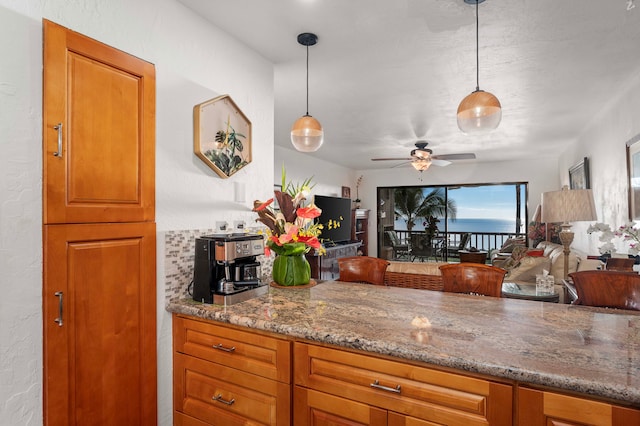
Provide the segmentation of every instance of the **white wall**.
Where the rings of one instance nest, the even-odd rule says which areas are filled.
[[[609,224],[613,229],[629,221],[628,214],[627,172],[625,143],[640,132],[640,71],[638,71],[635,79],[620,87],[620,92],[605,105],[599,115],[593,118],[591,125],[582,132],[577,142],[562,157],[559,164],[561,184],[568,184],[568,169],[585,157],[589,158],[591,173],[591,182],[596,206],[598,221]],[[597,255],[599,243],[598,238],[599,234],[587,235],[586,230],[591,222],[579,222],[572,226],[575,236],[572,246],[586,253]],[[627,253],[628,246],[619,243],[617,247],[618,253]]]
[[[281,173],[282,167],[284,164],[287,181],[296,183],[311,178],[315,186],[313,189],[313,194],[336,196],[342,196],[341,192],[342,186],[347,186],[351,188],[352,199],[355,199],[356,176],[355,171],[321,160],[315,159],[308,154],[302,153],[297,151],[293,148],[284,148],[279,146],[275,146],[274,175],[274,184],[281,184]]]
[[[0,0],[0,129],[2,133],[0,163],[0,350],[0,425],[42,425],[42,243],[41,239],[42,129],[42,17],[156,64],[157,77],[156,150],[156,220],[159,233],[158,268],[158,389],[159,425],[171,425],[171,317],[164,309],[162,231],[168,230],[213,228],[216,220],[254,220],[249,201],[273,190],[273,66],[263,58],[195,15],[174,0],[95,0],[90,2],[25,0]],[[229,179],[220,179],[193,155],[192,107],[219,94],[229,94],[253,123],[253,162]],[[234,182],[245,182],[247,202],[239,204],[233,201]]]

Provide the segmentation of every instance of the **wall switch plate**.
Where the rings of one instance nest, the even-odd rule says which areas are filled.
[[[225,221],[216,221],[215,223],[215,227],[216,231],[223,232],[227,231],[228,225],[229,224]]]
[[[233,229],[236,231],[244,231],[245,229],[245,222],[241,220],[237,221],[234,221],[233,224]]]

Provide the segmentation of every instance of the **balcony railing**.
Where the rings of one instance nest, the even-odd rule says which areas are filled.
[[[502,247],[503,243],[509,238],[522,237],[526,237],[526,233],[479,232],[471,232],[470,240],[465,249],[473,247],[481,251],[486,251],[490,254],[492,250]],[[460,244],[462,234],[468,233],[463,231],[457,231],[455,232],[441,233],[437,234],[442,237],[442,245],[448,247],[454,247]],[[410,245],[410,233],[405,230],[395,230],[396,235],[399,237],[401,243]],[[423,234],[423,232],[414,232],[411,234]],[[450,254],[448,258],[455,257]]]

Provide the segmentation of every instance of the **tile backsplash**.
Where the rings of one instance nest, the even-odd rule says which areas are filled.
[[[165,302],[168,303],[173,300],[185,298],[190,298],[191,285],[193,277],[195,249],[195,239],[200,236],[214,234],[216,230],[210,229],[203,230],[190,230],[168,231],[164,232],[165,254]],[[268,258],[262,255],[257,258],[261,265],[263,280],[270,279],[273,262],[273,256]]]

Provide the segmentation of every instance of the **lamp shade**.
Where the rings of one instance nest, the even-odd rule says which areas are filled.
[[[308,115],[304,115],[295,121],[291,130],[291,141],[296,150],[303,152],[313,152],[318,150],[322,146],[324,134],[322,127],[318,120]]]
[[[501,121],[502,114],[501,105],[498,99],[491,93],[480,90],[476,90],[464,98],[459,105],[457,112],[457,120],[458,126],[463,133],[485,133],[497,128]]]
[[[562,190],[558,191],[547,192],[542,194],[542,222],[549,223],[556,223],[561,222],[566,223],[580,221],[592,221],[597,219],[594,200],[591,189],[579,189],[570,190],[565,186]]]

